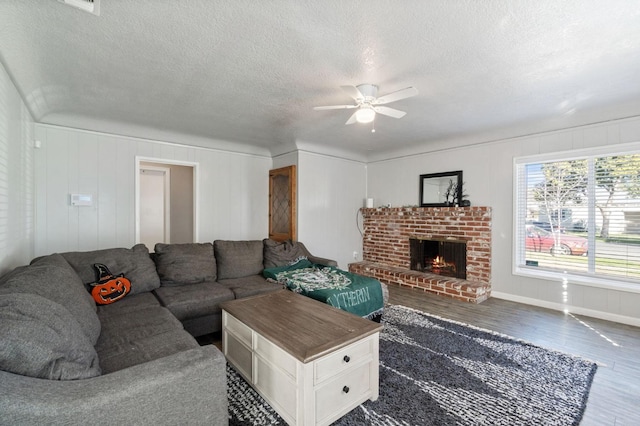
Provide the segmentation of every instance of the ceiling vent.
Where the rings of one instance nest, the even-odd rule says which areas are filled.
[[[82,10],[93,14],[99,17],[100,13],[100,0],[57,0],[62,3]]]

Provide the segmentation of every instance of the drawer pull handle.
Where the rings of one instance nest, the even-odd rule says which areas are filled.
[[[350,357],[347,355],[346,354],[343,358],[344,362],[348,363],[349,361],[350,363]]]
[[[349,388],[348,386],[344,386],[342,390],[344,393],[348,393],[350,389]]]

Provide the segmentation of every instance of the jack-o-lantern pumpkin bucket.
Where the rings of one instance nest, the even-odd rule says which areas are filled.
[[[97,304],[110,304],[119,300],[131,291],[131,282],[121,274],[114,276],[104,264],[97,263],[93,265],[96,270],[97,282],[90,284],[90,291],[93,298]]]

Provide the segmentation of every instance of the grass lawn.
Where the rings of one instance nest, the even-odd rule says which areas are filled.
[[[586,273],[588,272],[588,260],[587,256],[560,255],[554,256],[549,253],[527,251],[526,254],[527,261],[531,260],[538,261],[539,267],[544,268],[565,270]],[[627,259],[618,258],[596,257],[595,262],[596,273],[634,279],[640,279],[640,259],[627,258]]]

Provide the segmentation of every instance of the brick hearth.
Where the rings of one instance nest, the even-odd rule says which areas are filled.
[[[491,207],[486,207],[404,207],[400,208],[362,208],[364,229],[363,250],[363,261],[350,264],[348,269],[352,272],[373,277],[385,283],[418,288],[428,292],[470,302],[479,303],[487,299],[491,292]],[[409,237],[428,239],[445,238],[467,241],[467,279],[463,280],[434,274],[410,270]]]

